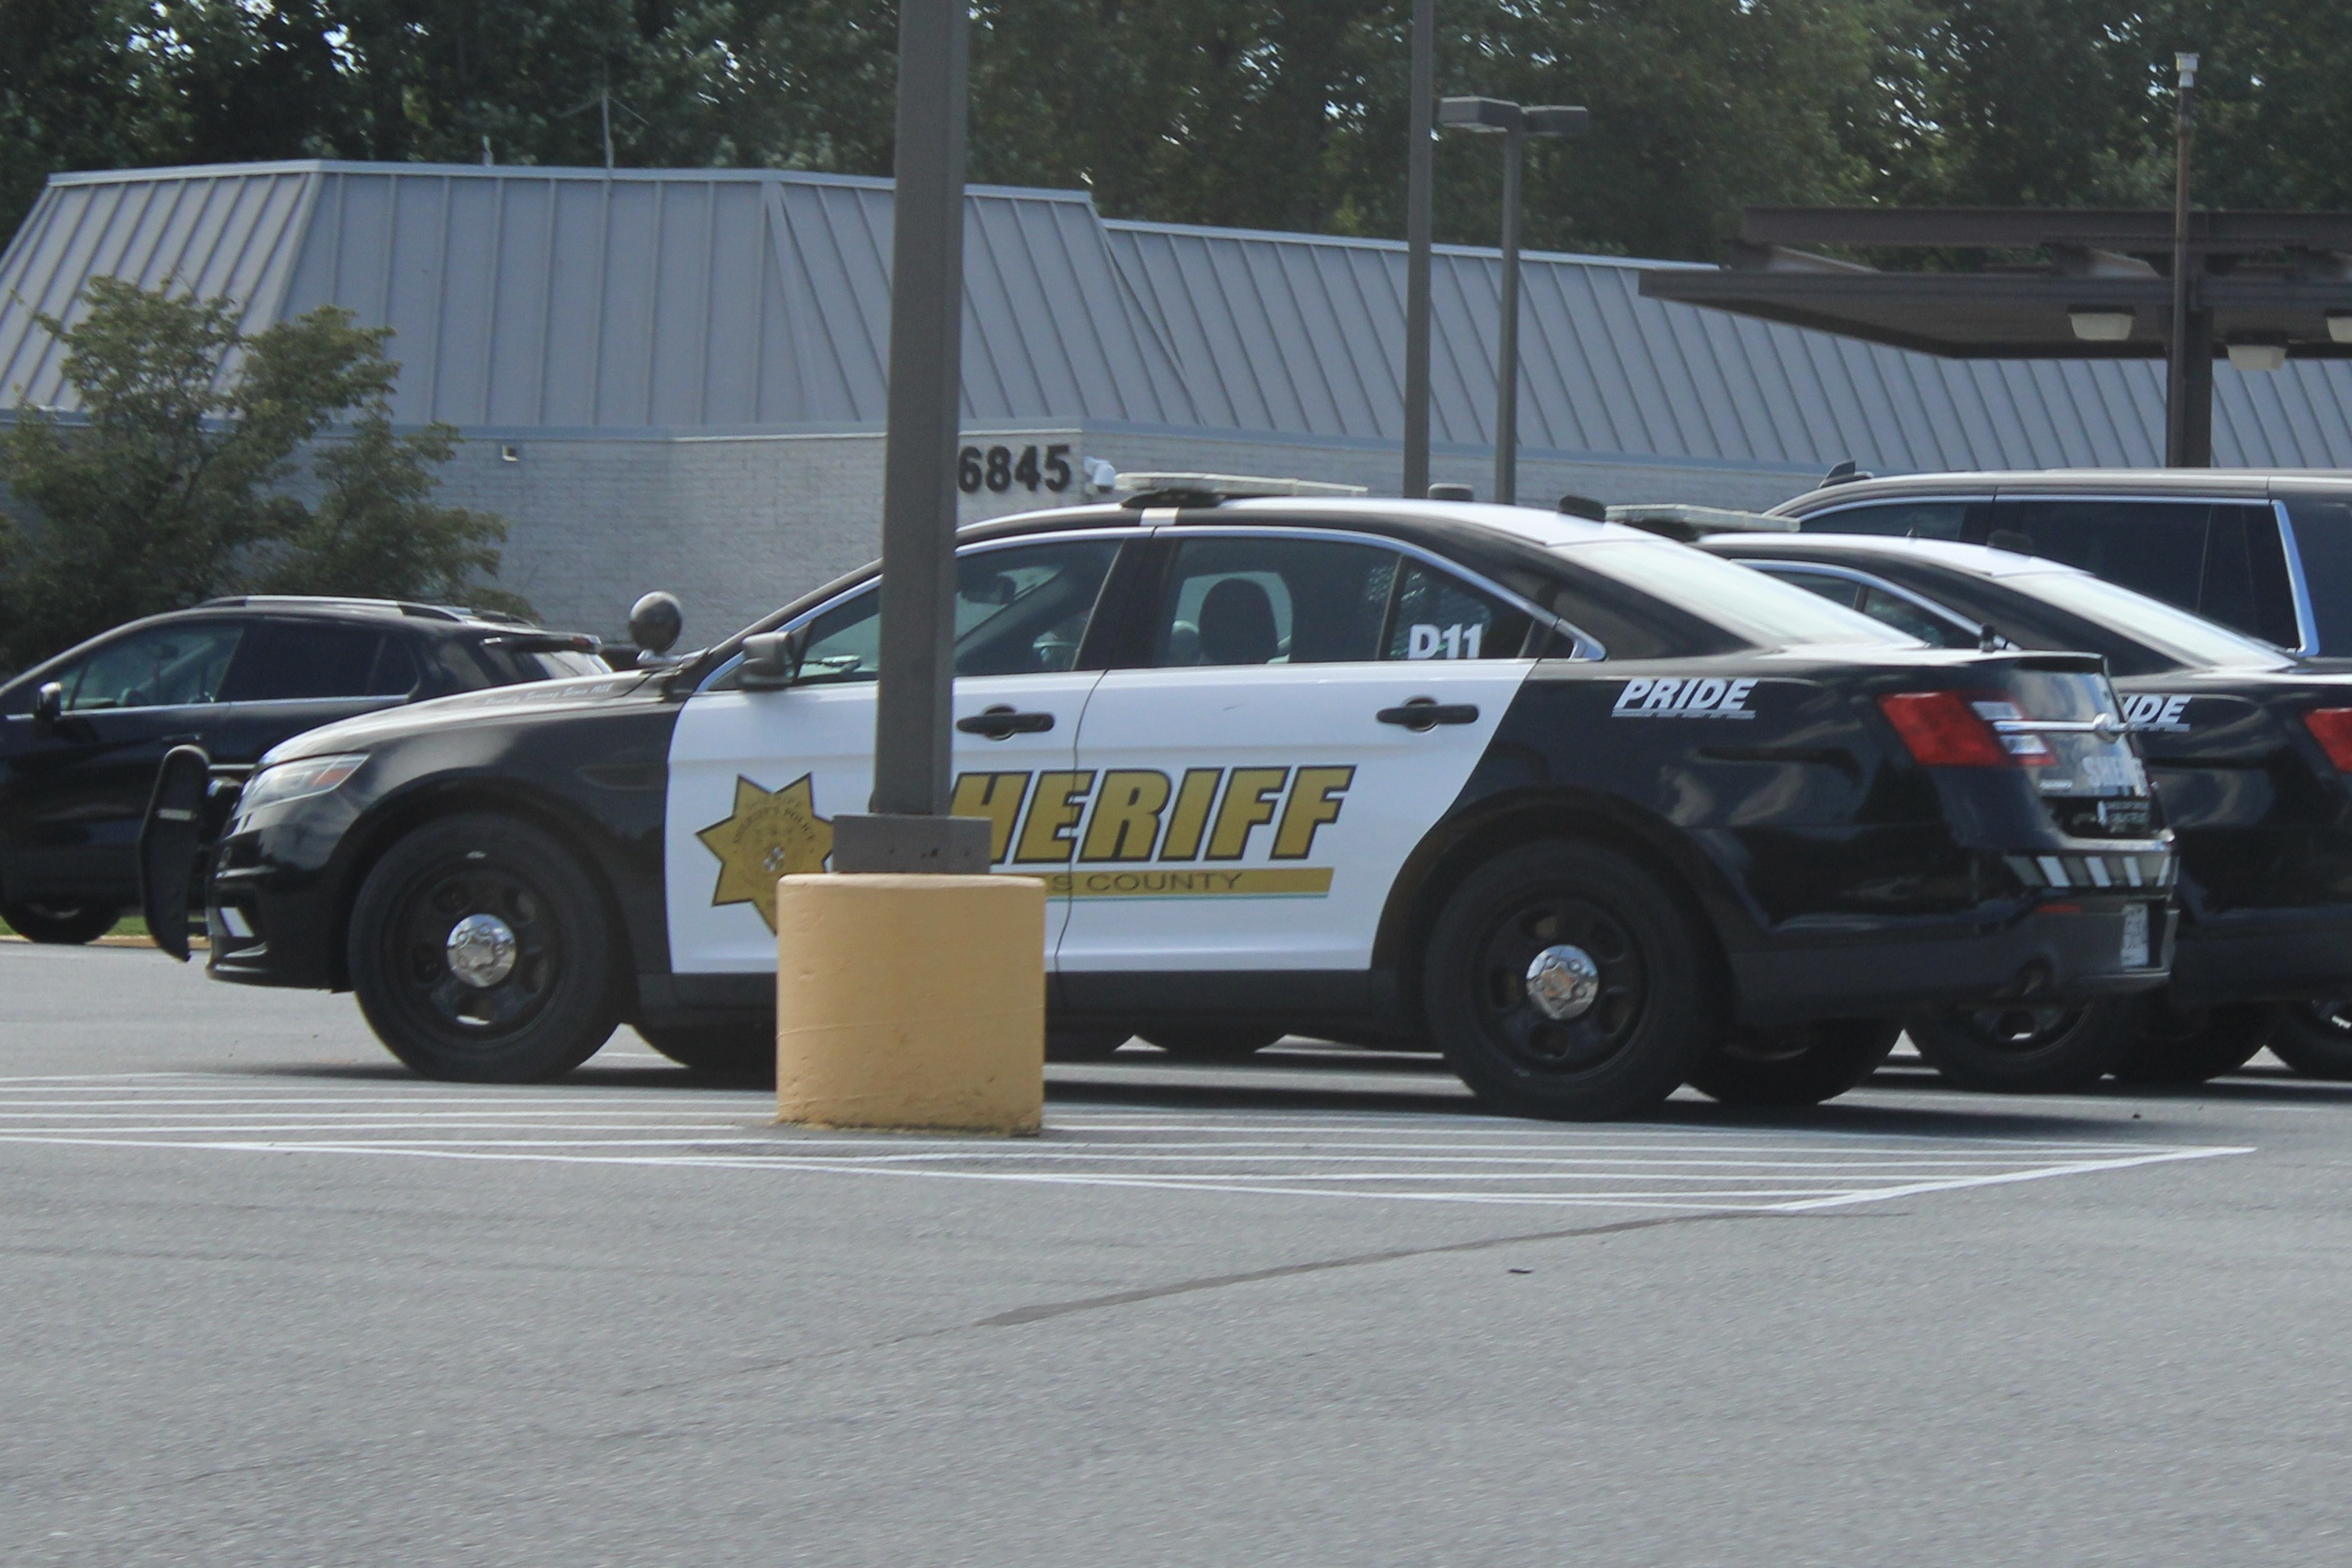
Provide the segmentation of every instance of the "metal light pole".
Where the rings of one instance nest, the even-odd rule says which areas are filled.
[[[1430,480],[1431,314],[1431,252],[1433,221],[1433,186],[1434,0],[1413,0],[1411,26],[1411,100],[1406,227],[1408,254],[1403,389],[1402,496],[1418,498],[1426,495]]]
[[[1529,135],[1557,136],[1580,134],[1588,128],[1589,115],[1585,108],[1555,106],[1526,107],[1507,100],[1463,96],[1440,101],[1440,122],[1480,131],[1501,131],[1505,140],[1498,334],[1494,501],[1504,506],[1516,503],[1516,453],[1517,435],[1519,235],[1524,139]]]
[[[2189,189],[2195,79],[2200,56],[2192,52],[2176,53],[2178,89],[2176,101],[2176,170],[2171,277],[2171,329],[2168,350],[2166,418],[2166,463],[2168,467],[2208,466],[2210,461],[2211,349],[2210,318],[2196,308],[2193,294],[2193,267],[2189,239]]]
[[[882,552],[885,591],[880,612],[874,787],[869,815],[843,814],[835,819],[834,868],[842,872],[986,872],[990,831],[985,820],[950,817],[956,496],[954,467],[960,422],[960,367],[969,22],[965,0],[900,0],[892,279]]]

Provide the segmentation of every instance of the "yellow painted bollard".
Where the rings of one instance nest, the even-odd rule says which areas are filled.
[[[777,888],[777,1077],[779,1122],[835,1127],[954,1130],[1016,1135],[1039,1132],[1043,1102],[1045,883],[1035,878],[996,875],[865,873],[785,875]]]

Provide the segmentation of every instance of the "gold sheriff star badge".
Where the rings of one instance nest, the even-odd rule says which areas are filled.
[[[815,814],[810,774],[772,793],[747,778],[738,777],[730,817],[698,831],[697,836],[722,865],[712,899],[713,907],[743,903],[751,904],[772,932],[775,925],[775,883],[783,874],[820,873],[832,850],[833,830],[830,821]]]

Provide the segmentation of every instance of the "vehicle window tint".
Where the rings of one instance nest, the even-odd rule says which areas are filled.
[[[1368,661],[1376,658],[1398,563],[1394,552],[1371,546],[1308,539],[1208,538],[1185,539],[1177,548],[1154,632],[1154,662],[1162,666],[1297,664]]]
[[[1858,608],[1863,586],[1850,579],[1816,571],[1771,567],[1766,569],[1773,576],[1849,609]]]
[[[404,649],[387,664],[383,658],[387,634],[379,629],[330,623],[266,622],[247,643],[236,664],[226,695],[236,702],[315,700],[404,695],[415,685],[414,666]]]
[[[2297,647],[2302,640],[2274,510],[2267,505],[2218,505],[2211,507],[2201,595],[2196,607],[2204,616],[2286,648]]]
[[[965,551],[959,557],[955,609],[957,675],[971,676],[1064,671],[1074,667],[1097,598],[1119,547],[1111,540],[1086,540]],[[801,676],[804,683],[875,680],[878,668],[880,589],[877,584],[812,621]]]
[[[2323,496],[2289,499],[2288,511],[2313,611],[2320,653],[2331,657],[2352,656],[2352,496]]]
[[[2147,595],[2192,611],[2198,608],[2201,595],[2210,507],[2206,504],[2141,500],[2117,501],[2003,501],[1997,505],[1990,544],[2064,562]]]
[[[1923,502],[1906,501],[1849,507],[1807,516],[1800,522],[1801,532],[1853,534],[1951,540],[1962,540],[1969,504],[1961,502]]]
[[[69,712],[194,705],[215,701],[245,627],[235,622],[205,622],[154,628],[116,640],[55,677],[63,688],[63,707]]]
[[[1625,588],[1660,598],[1736,635],[1748,646],[1766,648],[1818,644],[1908,643],[1910,640],[1890,628],[1760,572],[1688,547],[1662,540],[1622,540],[1579,546],[1567,552],[1579,564],[1614,580]]]
[[[1405,560],[1397,587],[1383,657],[1390,660],[1448,660],[1519,657],[1525,646],[1531,620],[1527,614],[1489,595],[1417,561]]]
[[[1934,646],[1976,647],[1981,632],[1963,628],[1905,598],[1878,587],[1864,588],[1855,605],[1864,614]]]

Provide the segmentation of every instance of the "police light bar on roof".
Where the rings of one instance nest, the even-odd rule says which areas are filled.
[[[1370,493],[1367,486],[1291,478],[1181,472],[1137,472],[1118,474],[1115,482],[1116,489],[1132,497],[1181,497],[1195,504],[1213,504],[1223,499],[1265,497],[1358,497]]]
[[[1798,532],[1799,524],[1796,518],[1731,509],[1684,504],[1637,504],[1611,506],[1606,508],[1607,519],[1687,543],[1712,534],[1737,532]]]

